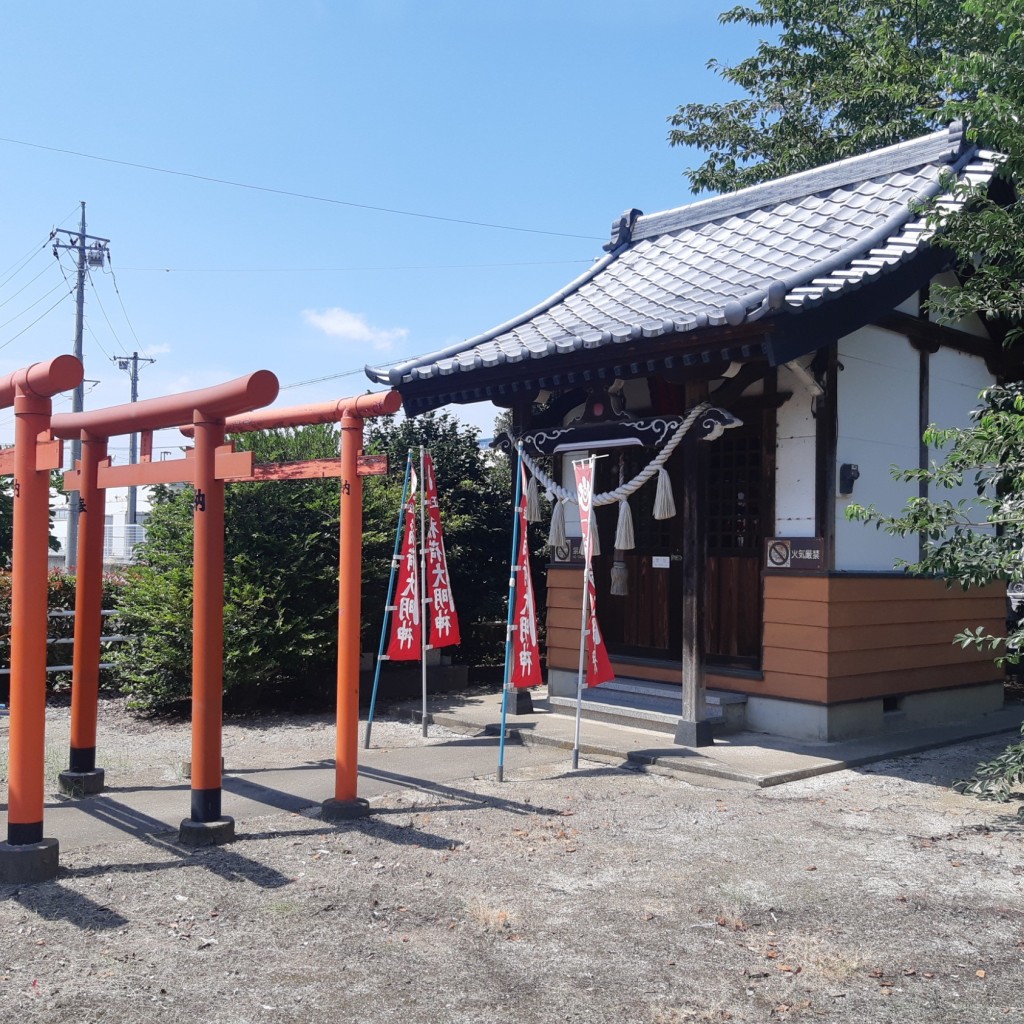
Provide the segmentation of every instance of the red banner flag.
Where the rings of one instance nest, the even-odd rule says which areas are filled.
[[[430,617],[429,644],[434,648],[460,644],[459,624],[451,589],[442,532],[433,462],[431,456],[425,453],[423,457],[425,484],[425,496],[428,518],[426,529],[426,586],[430,600]]]
[[[586,685],[590,687],[613,680],[614,676],[596,616],[596,591],[592,569],[592,529],[596,525],[593,521],[592,512],[594,459],[573,461],[581,526],[582,546],[584,554],[584,578],[587,589],[589,610],[587,646],[588,662]]]
[[[410,493],[405,508],[405,530],[400,557],[396,603],[391,615],[391,632],[387,653],[389,660],[416,660],[420,658],[422,641],[417,556],[416,529],[416,478],[413,472]]]
[[[586,680],[586,685],[590,687],[614,680],[615,676],[607,652],[598,623],[595,606],[596,593],[592,570],[588,571],[587,582],[590,603],[588,647],[588,666]]]
[[[519,549],[517,555],[512,645],[511,686],[517,688],[527,688],[541,685],[540,654],[537,632],[536,611],[529,558],[526,482],[524,470],[523,475],[520,506],[518,511],[519,521]]]

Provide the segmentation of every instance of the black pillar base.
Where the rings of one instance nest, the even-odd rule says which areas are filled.
[[[520,715],[535,713],[532,699],[532,695],[529,689],[519,688],[514,688],[509,691],[507,698],[507,714]]]
[[[351,800],[339,800],[332,798],[324,801],[321,806],[320,819],[330,822],[338,821],[353,820],[369,816],[371,812],[369,802],[363,798],[357,797]]]
[[[69,797],[78,798],[99,793],[104,789],[105,773],[103,769],[94,768],[88,771],[66,770],[59,774],[59,788],[62,794]]]
[[[190,818],[182,820],[179,829],[179,843],[186,846],[199,847],[222,845],[232,842],[235,838],[235,820],[227,815],[210,821],[196,821]]]
[[[40,842],[13,845],[8,842],[0,842],[0,885],[17,885],[32,884],[51,880],[57,875],[59,867],[59,843],[57,839],[44,838]]]
[[[680,719],[677,724],[674,741],[678,745],[689,747],[699,747],[712,746],[714,742],[711,722],[706,721],[694,722]]]

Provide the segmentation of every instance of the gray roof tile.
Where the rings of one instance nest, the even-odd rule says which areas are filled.
[[[994,171],[996,158],[966,145],[956,125],[945,131],[881,151],[658,214],[637,216],[627,239],[557,295],[515,319],[473,339],[387,370],[366,368],[371,379],[395,383],[457,373],[470,375],[478,368],[533,359],[692,329],[698,323],[718,324],[744,318],[790,314],[832,298],[905,262],[928,240],[929,228],[914,219],[911,202],[939,191],[941,173],[951,168],[971,181],[985,183]],[[782,290],[782,302],[770,309],[768,288]]]

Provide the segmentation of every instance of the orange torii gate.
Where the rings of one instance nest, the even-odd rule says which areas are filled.
[[[72,692],[70,767],[61,776],[61,788],[70,793],[98,792],[103,787],[103,771],[95,766],[96,729],[101,623],[104,516],[103,492],[105,488],[186,481],[194,485],[194,565],[191,818],[181,821],[179,840],[190,845],[207,845],[231,841],[235,822],[221,813],[221,766],[224,546],[224,480],[246,478],[252,473],[252,453],[235,453],[225,442],[225,418],[269,404],[278,396],[278,380],[271,371],[261,370],[215,387],[98,410],[53,416],[50,427],[56,437],[82,440],[82,458],[77,468],[64,476],[67,486],[81,493]],[[110,436],[179,426],[186,418],[192,421],[196,445],[185,459],[112,466],[106,452]]]
[[[402,403],[398,391],[388,391],[318,404],[272,409],[231,417],[225,422],[226,430],[234,434],[323,423],[340,424],[340,458],[254,467],[247,480],[278,480],[340,477],[339,595],[335,773],[335,796],[322,802],[321,817],[325,820],[342,820],[368,815],[369,803],[357,795],[359,706],[359,673],[362,561],[362,477],[382,470],[362,454],[364,420],[397,412]],[[185,427],[182,432],[191,436],[192,429]]]
[[[83,380],[83,364],[72,355],[63,355],[13,372],[0,379],[0,408],[15,407],[15,447],[0,453],[0,473],[14,474],[12,576],[10,703],[8,786],[8,839],[0,845],[0,884],[20,884],[54,878],[59,866],[59,841],[43,837],[47,621],[47,589],[50,470],[61,468],[61,443],[52,439],[50,432],[53,395],[75,388]]]

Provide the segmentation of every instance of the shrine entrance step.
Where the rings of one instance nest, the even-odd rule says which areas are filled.
[[[675,735],[681,710],[681,685],[626,678],[618,678],[611,682],[584,690],[582,713],[584,718]],[[716,734],[739,732],[744,728],[746,696],[732,692],[709,689],[706,694],[707,716]],[[574,698],[551,696],[548,702],[553,712],[575,714],[576,703]]]

